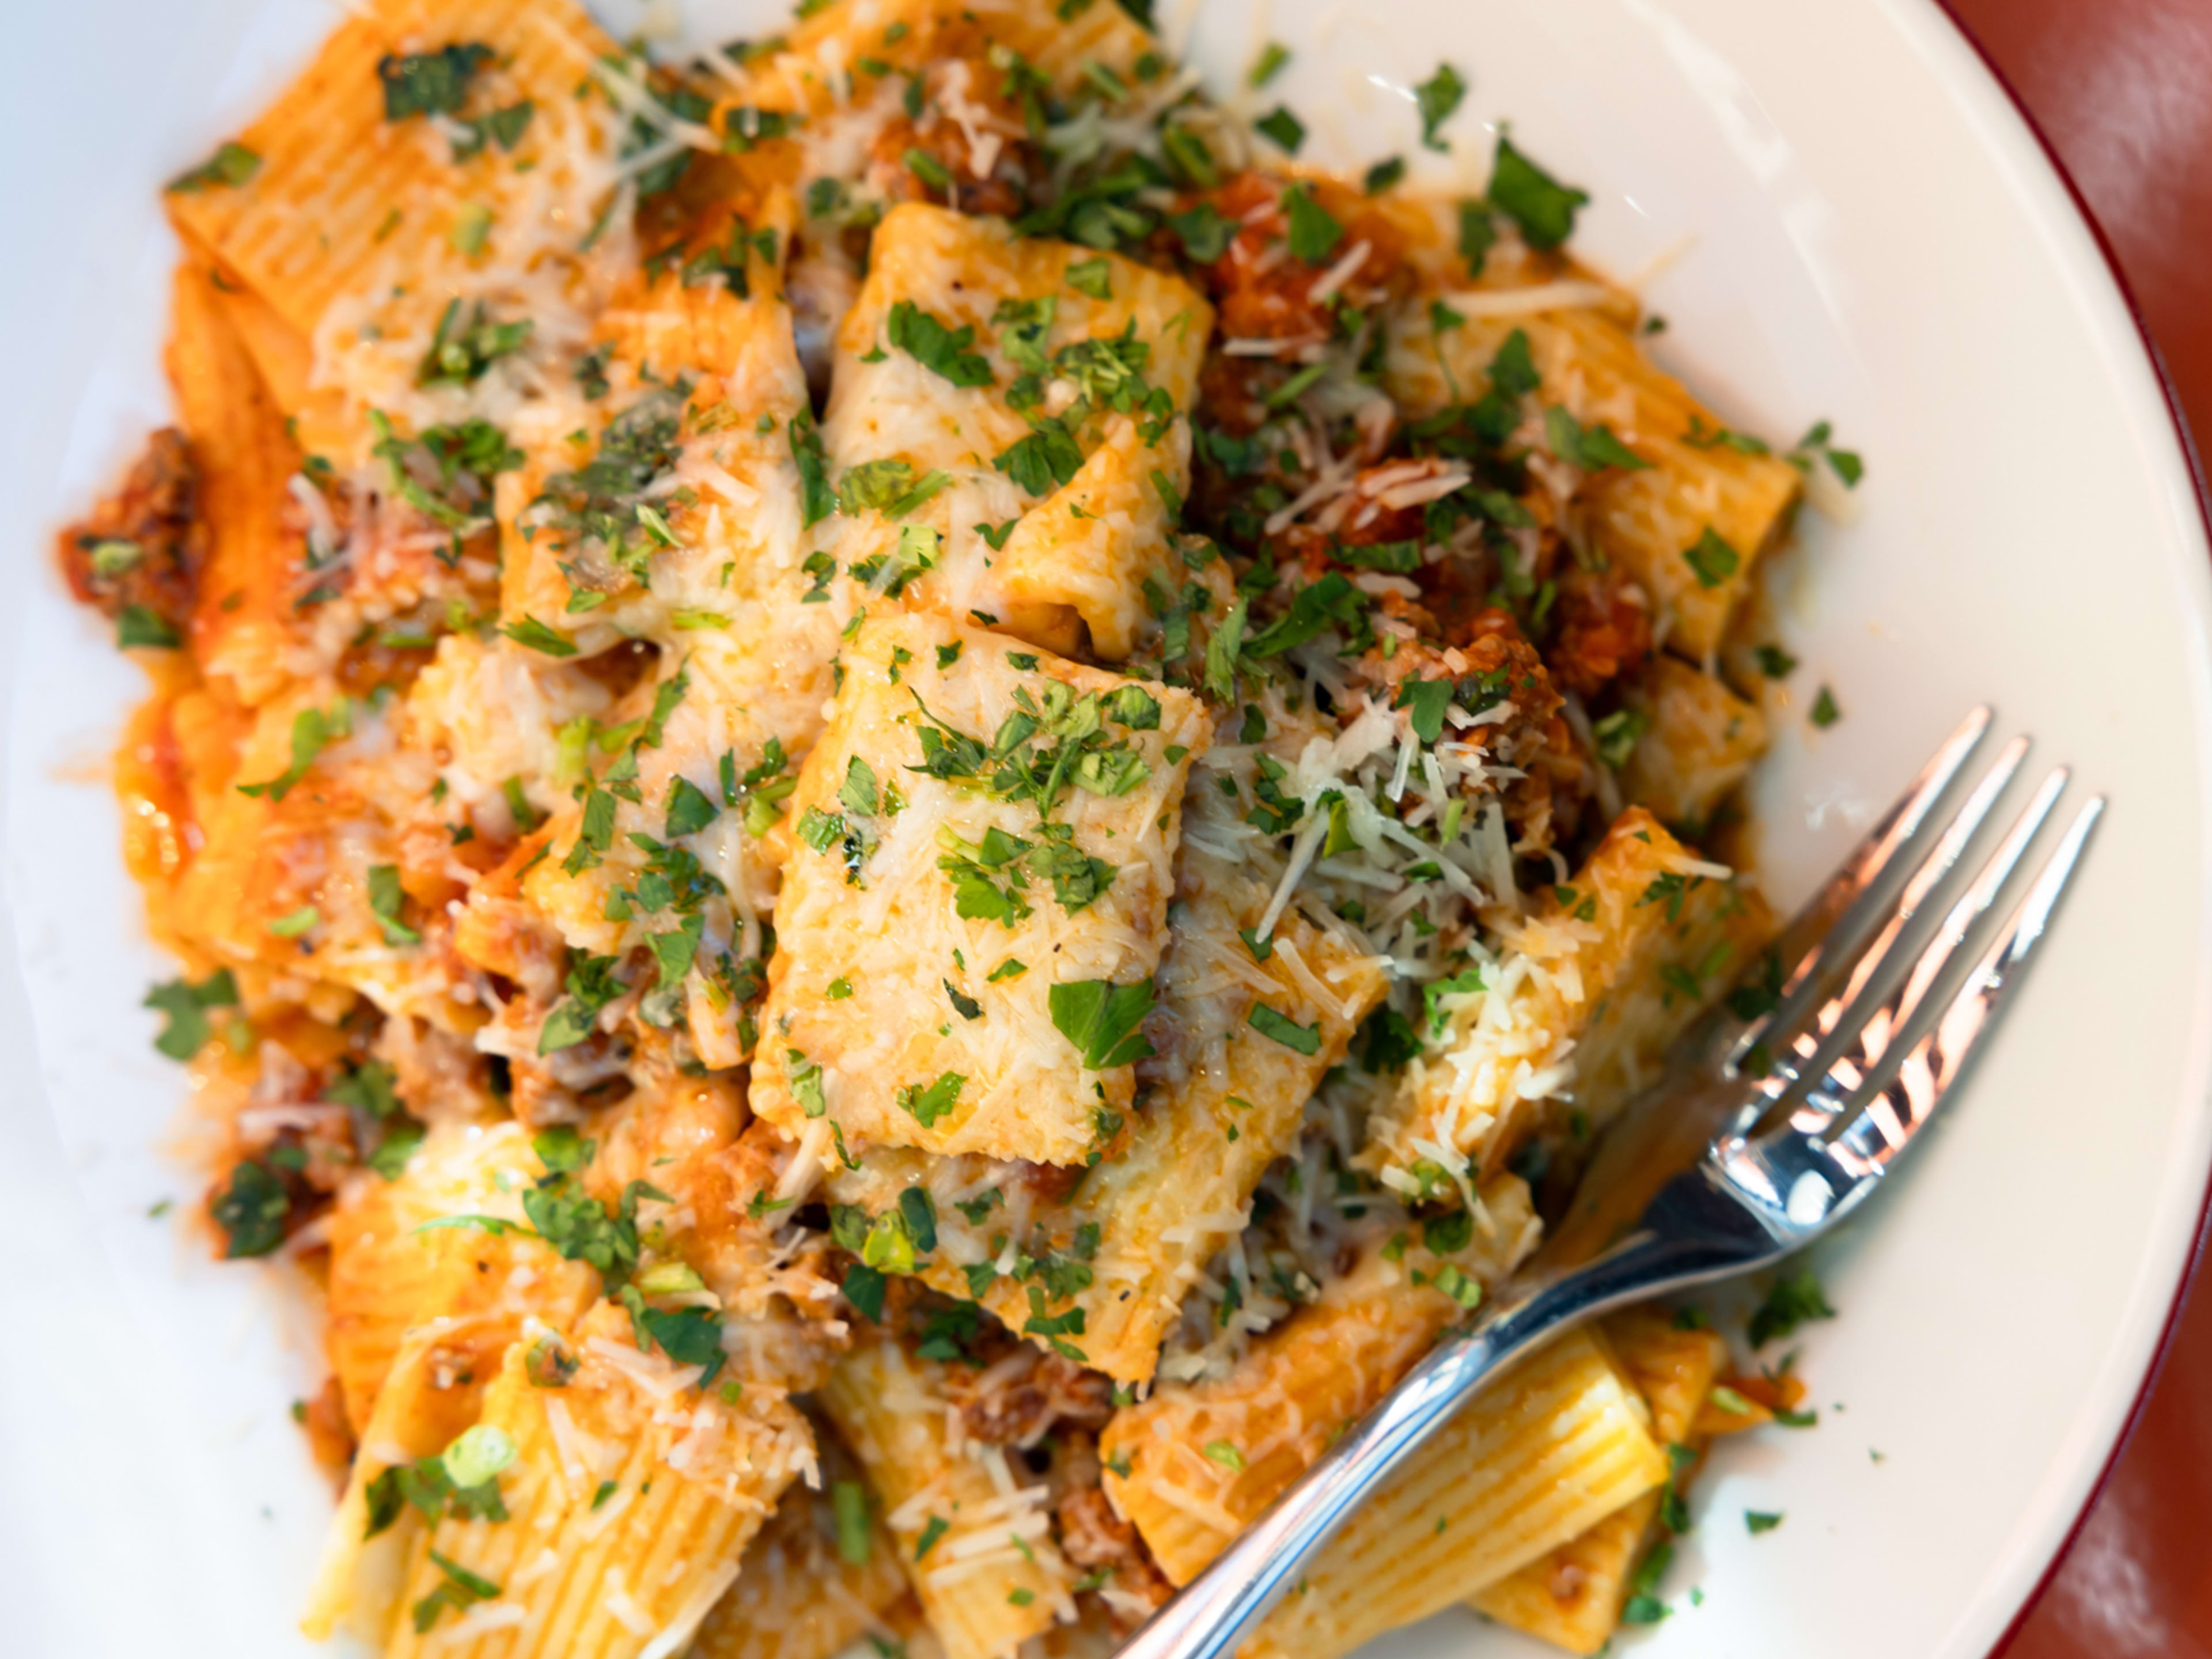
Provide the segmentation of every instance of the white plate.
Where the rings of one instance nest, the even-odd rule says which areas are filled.
[[[1594,194],[1582,246],[1620,273],[1680,247],[1648,296],[1671,323],[1662,351],[1737,422],[1787,440],[1823,416],[1869,459],[1861,524],[1811,527],[1786,586],[1789,637],[1804,660],[1759,790],[1771,890],[1791,902],[1969,704],[1986,697],[2115,804],[2048,954],[1990,1058],[1899,1183],[1823,1264],[1840,1317],[1804,1341],[1821,1425],[1725,1446],[1698,1492],[1700,1521],[1663,1588],[1678,1611],[1648,1642],[1656,1655],[1976,1656],[2007,1626],[2079,1512],[2137,1393],[2197,1226],[2212,1147],[2207,1100],[2207,544],[2187,465],[2138,334],[2091,239],[2024,124],[1943,15],[1921,0],[1374,0],[1368,4],[1208,3],[1193,49],[1225,86],[1270,34],[1298,48],[1279,90],[1341,161],[1415,147],[1405,87],[1448,57],[1474,87],[1450,130],[1480,173],[1486,121],[1510,115],[1525,147]],[[146,1208],[195,1186],[157,1147],[177,1109],[180,1074],[151,1051],[143,988],[170,970],[145,942],[100,764],[138,684],[52,574],[47,537],[164,414],[158,363],[167,264],[155,189],[258,105],[333,21],[313,0],[115,0],[21,9],[0,75],[0,158],[9,257],[0,264],[0,341],[9,383],[0,451],[0,550],[19,597],[0,624],[8,930],[0,960],[0,1599],[10,1654],[284,1656],[328,1501],[286,1411],[319,1376],[307,1327],[261,1272],[207,1264]],[[1391,1644],[1402,1655],[1525,1650],[1450,1614]],[[1802,711],[1826,680],[1845,719],[1814,733]],[[1744,1508],[1787,1512],[1778,1531],[1749,1539]]]

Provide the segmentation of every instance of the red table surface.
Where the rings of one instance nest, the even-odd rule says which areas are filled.
[[[1946,0],[1956,18],[2027,108],[2095,219],[2167,371],[2180,407],[2197,434],[2212,441],[2212,288],[2204,270],[2212,246],[2212,0]],[[2198,1283],[2183,1302],[2152,1386],[2100,1492],[2055,1571],[1998,1654],[2004,1659],[2212,1659],[2212,1284]]]

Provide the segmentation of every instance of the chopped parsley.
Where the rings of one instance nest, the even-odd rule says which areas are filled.
[[[457,251],[471,258],[481,253],[486,246],[494,220],[492,210],[483,203],[467,203],[459,208],[448,233],[448,240]]]
[[[1710,526],[1706,526],[1697,542],[1681,554],[1703,589],[1714,589],[1735,574],[1742,563],[1739,554]]]
[[[1431,1286],[1450,1297],[1464,1310],[1471,1310],[1479,1306],[1483,1295],[1480,1283],[1455,1264],[1447,1262],[1437,1268],[1431,1279]]]
[[[284,1182],[264,1162],[248,1158],[234,1166],[225,1186],[212,1197],[210,1215],[226,1237],[225,1259],[249,1258],[272,1254],[283,1243],[291,1210],[291,1198]]]
[[[838,482],[836,494],[838,510],[854,517],[870,511],[887,509],[912,489],[914,477],[911,464],[901,459],[890,458],[860,463],[848,469]]]
[[[432,343],[416,372],[416,386],[463,387],[480,379],[495,362],[524,349],[535,329],[529,318],[503,324],[489,319],[481,300],[465,313],[458,296],[447,302],[434,331]]]
[[[1072,482],[1084,463],[1081,450],[1064,416],[1035,421],[1031,432],[994,458],[994,468],[1008,475],[1017,485],[1033,496],[1043,496]]]
[[[1606,424],[1583,426],[1565,407],[1554,405],[1546,412],[1547,435],[1553,451],[1560,459],[1589,472],[1615,466],[1626,470],[1645,470],[1654,465],[1634,453]]]
[[[1423,146],[1434,151],[1448,151],[1449,145],[1437,137],[1439,127],[1460,106],[1468,88],[1464,81],[1450,64],[1440,64],[1432,77],[1414,86],[1416,108],[1421,121]]]
[[[811,410],[804,408],[788,422],[787,433],[792,455],[800,477],[803,509],[803,527],[811,527],[828,516],[836,507],[836,495],[829,484],[826,450],[817,422]]]
[[[1048,1011],[1055,1028],[1072,1043],[1090,1071],[1106,1071],[1130,1064],[1155,1052],[1139,1030],[1155,1002],[1154,985],[1150,978],[1120,986],[1103,980],[1066,981],[1053,985],[1048,991]]]
[[[543,1024],[538,1049],[539,1055],[549,1054],[581,1042],[592,1035],[599,1011],[617,998],[625,988],[612,975],[617,957],[574,952],[564,982],[568,994],[550,1009]]]
[[[1286,188],[1280,201],[1288,222],[1288,244],[1292,256],[1309,264],[1318,264],[1328,258],[1345,234],[1341,224],[1316,200],[1309,186],[1302,182]]]
[[[1255,1002],[1248,1015],[1248,1024],[1262,1034],[1304,1055],[1311,1056],[1319,1052],[1322,1038],[1321,1028],[1318,1021],[1312,1027],[1303,1026],[1264,1002]]]
[[[1306,131],[1305,127],[1286,106],[1279,106],[1255,123],[1255,129],[1288,155],[1295,155],[1302,144]]]
[[[377,72],[383,91],[385,119],[394,122],[417,117],[459,114],[472,78],[495,56],[490,47],[479,42],[453,43],[434,52],[408,54],[387,54],[378,63]]]
[[[1170,122],[1161,129],[1161,147],[1170,166],[1182,180],[1200,189],[1212,190],[1221,183],[1221,174],[1206,143],[1189,127]]]
[[[905,300],[894,304],[886,326],[888,342],[956,386],[975,387],[992,386],[994,378],[988,360],[970,349],[976,336],[973,325],[949,330],[938,318]]]
[[[1565,241],[1572,231],[1577,210],[1591,200],[1586,191],[1561,183],[1517,149],[1503,132],[1498,140],[1487,197],[1491,205],[1514,221],[1529,246],[1540,252],[1553,250]]]
[[[727,1359],[721,1345],[721,1323],[714,1313],[702,1307],[688,1307],[670,1312],[648,1307],[638,1285],[624,1285],[617,1297],[631,1314],[635,1337],[641,1352],[650,1352],[657,1346],[678,1364],[703,1368],[697,1386],[702,1389],[710,1386]]]
[[[747,106],[729,107],[724,113],[724,129],[729,149],[740,153],[750,151],[760,143],[787,137],[799,118],[787,112]]]
[[[1401,681],[1393,707],[1409,710],[1409,722],[1417,738],[1424,744],[1433,744],[1441,738],[1448,710],[1455,700],[1457,688],[1454,681],[1408,678]]]
[[[865,759],[856,754],[849,757],[845,776],[840,788],[838,799],[847,808],[858,816],[872,817],[882,810],[882,792],[873,769]]]
[[[683,452],[678,440],[691,389],[688,380],[669,385],[654,386],[611,420],[599,434],[595,455],[580,468],[551,474],[525,514],[526,529],[550,528],[562,534],[554,547],[598,547],[613,566],[642,583],[654,552],[676,544],[676,537],[647,494],[672,474]]]
[[[1824,684],[1820,689],[1809,714],[1812,724],[1816,727],[1824,729],[1836,724],[1842,717],[1840,708],[1830,687]]]
[[[1400,1071],[1421,1052],[1421,1039],[1412,1024],[1401,1014],[1386,1006],[1376,1011],[1363,1026],[1361,1036],[1361,1066],[1370,1075],[1386,1075]]]
[[[1490,248],[1494,245],[1498,234],[1495,220],[1488,206],[1479,200],[1463,201],[1459,207],[1457,246],[1471,277],[1481,275]]]
[[[174,177],[164,187],[173,193],[198,193],[210,190],[241,188],[257,175],[262,162],[260,155],[234,141],[223,143],[208,161]]]
[[[1835,1317],[1835,1310],[1828,1303],[1814,1270],[1806,1267],[1780,1277],[1752,1316],[1747,1327],[1747,1338],[1754,1348],[1793,1334],[1804,1322]]]
[[[1771,447],[1764,440],[1723,427],[1708,427],[1698,412],[1692,410],[1688,428],[1680,440],[1687,447],[1707,450],[1724,447],[1742,454],[1761,456],[1771,453]]]
[[[386,463],[389,486],[395,494],[442,528],[460,538],[489,526],[489,508],[496,475],[521,467],[525,458],[520,450],[508,444],[501,428],[474,416],[457,426],[441,425],[426,428],[412,441],[400,438],[380,410],[370,410],[369,422],[379,439],[372,452]]]
[[[483,152],[489,144],[495,144],[501,152],[511,153],[521,139],[534,117],[534,104],[526,99],[479,117],[459,122],[461,131],[453,137],[453,159],[457,162],[466,161]]]
[[[535,617],[526,613],[519,622],[501,626],[500,632],[515,643],[544,654],[558,659],[576,655],[578,648],[572,641]]]
[[[881,1323],[887,1282],[883,1272],[855,1261],[847,1268],[841,1285],[842,1292],[854,1310],[872,1323]]]
[[[311,707],[295,714],[290,730],[291,764],[277,777],[258,783],[238,785],[239,793],[281,802],[304,777],[326,747],[351,735],[351,705],[342,698],[329,713]]]
[[[1865,472],[1863,459],[1856,452],[1838,448],[1832,445],[1832,424],[1824,419],[1809,429],[1787,459],[1802,471],[1808,471],[1814,459],[1825,459],[1836,477],[1848,488],[1856,488]]]
[[[512,1437],[495,1425],[480,1424],[461,1433],[441,1455],[387,1466],[365,1488],[368,1512],[364,1539],[373,1538],[392,1525],[404,1508],[412,1505],[433,1525],[448,1510],[457,1517],[501,1522],[510,1518],[497,1487],[496,1477],[514,1462],[518,1449]]]
[[[278,938],[290,939],[300,937],[321,924],[322,919],[319,908],[311,902],[269,922],[269,931]]]
[[[839,1558],[849,1565],[866,1566],[871,1556],[871,1534],[866,1492],[857,1481],[839,1481],[833,1483],[832,1496]]]
[[[445,1581],[414,1604],[412,1610],[413,1628],[419,1634],[428,1632],[447,1607],[459,1613],[477,1601],[496,1599],[502,1592],[500,1585],[464,1568],[434,1547],[428,1550],[428,1558],[439,1569]]]
[[[1407,575],[1420,569],[1422,563],[1420,543],[1413,539],[1390,542],[1342,544],[1333,549],[1330,556],[1338,562],[1355,567]]]
[[[810,1119],[822,1117],[826,1110],[826,1097],[823,1084],[823,1069],[819,1063],[809,1060],[802,1052],[796,1049],[787,1049],[787,1080],[794,1098],[799,1102],[805,1115]]]
[[[235,981],[229,969],[224,967],[198,983],[180,978],[153,987],[141,1004],[164,1015],[165,1027],[154,1041],[156,1050],[166,1056],[182,1062],[191,1060],[212,1036],[212,1026],[206,1012],[210,1008],[235,1006],[239,1000]]]
[[[1446,998],[1468,994],[1486,988],[1486,981],[1480,966],[1471,966],[1455,974],[1432,981],[1423,988],[1423,1012],[1431,1036],[1440,1036],[1444,1029],[1449,1015],[1442,1005]]]
[[[904,1188],[899,1195],[897,1213],[902,1223],[918,1251],[927,1254],[937,1249],[938,1238],[934,1203],[927,1188],[919,1186]]]
[[[1651,1549],[1630,1579],[1630,1592],[1620,1613],[1621,1623],[1633,1625],[1655,1625],[1664,1620],[1671,1611],[1656,1595],[1656,1588],[1673,1560],[1674,1545],[1663,1540]]]
[[[1608,768],[1616,771],[1626,766],[1636,747],[1650,726],[1650,717],[1641,710],[1623,708],[1596,720],[1591,730],[1599,759]]]
[[[951,172],[932,154],[918,147],[910,147],[904,152],[903,161],[908,169],[926,185],[937,190],[946,190],[955,182]],[[918,82],[909,84],[917,89],[920,85]]]
[[[370,907],[386,945],[396,949],[420,945],[422,937],[419,931],[403,923],[401,917],[404,896],[398,867],[392,864],[370,866],[367,873],[367,893]]]
[[[1087,1314],[1084,1308],[1072,1308],[1058,1315],[1045,1314],[1046,1292],[1034,1284],[1027,1288],[1030,1315],[1022,1327],[1022,1334],[1044,1336],[1055,1352],[1079,1364],[1088,1364],[1087,1358],[1080,1348],[1063,1340],[1066,1336],[1085,1334]]]
[[[1066,268],[1065,277],[1070,287],[1095,300],[1104,301],[1111,299],[1111,268],[1104,255],[1085,260],[1073,262]]]
[[[927,1130],[955,1109],[967,1080],[964,1075],[946,1070],[927,1085],[911,1085],[900,1087],[895,1097],[896,1103]]]

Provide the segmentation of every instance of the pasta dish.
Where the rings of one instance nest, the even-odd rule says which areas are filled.
[[[398,1655],[823,1659],[862,1639],[967,1659],[1109,1653],[1529,1254],[1603,1131],[1675,1036],[1723,994],[1758,1012],[1770,915],[1741,866],[1741,784],[1789,696],[1757,587],[1798,506],[1857,482],[1823,425],[1790,451],[1730,428],[1646,355],[1662,322],[1566,251],[1584,195],[1501,133],[1476,143],[1452,64],[1408,90],[1403,154],[1342,178],[1298,163],[1305,125],[1272,89],[1284,45],[1210,97],[1147,18],[1113,0],[805,0],[781,33],[680,63],[614,42],[569,0],[363,0],[268,110],[165,191],[180,246],[167,362],[177,412],[58,555],[153,682],[117,757],[128,861],[181,975],[148,996],[190,1084],[213,1183],[188,1220],[222,1256],[280,1259],[322,1306],[329,1382],[297,1414],[343,1491],[303,1623]],[[1354,1522],[1253,1640],[1279,1659],[1336,1659],[1380,1632],[1458,1605],[1581,1654],[1669,1611],[1667,1565],[1713,1436],[1809,1418],[1787,1358],[1745,1358],[1696,1310],[1638,1310],[1565,1339],[1496,1385]],[[1744,1354],[1830,1310],[1802,1273],[1773,1287]]]

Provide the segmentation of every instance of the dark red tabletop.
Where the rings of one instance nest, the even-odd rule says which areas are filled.
[[[2202,442],[2212,435],[2212,0],[1945,0],[2039,127],[2098,223],[2167,370],[2182,410]],[[1998,1654],[2019,1659],[2212,1659],[2212,1285],[2199,1283],[2184,1302],[2154,1383],[2101,1492],[2056,1570]]]

